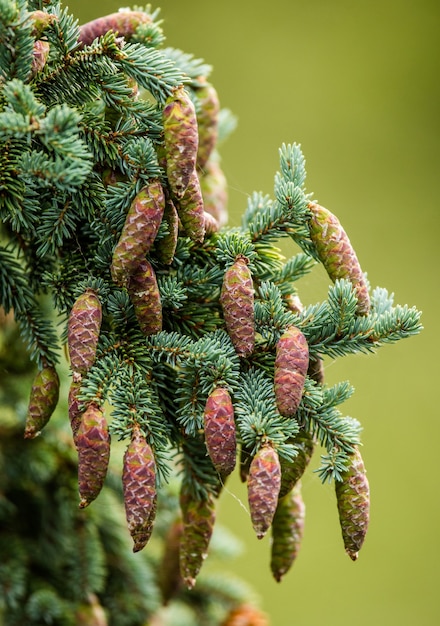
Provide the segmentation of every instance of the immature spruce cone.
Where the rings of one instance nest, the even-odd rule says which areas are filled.
[[[312,202],[308,206],[312,214],[309,224],[310,230],[310,236],[316,248],[317,253],[333,283],[338,279],[346,279],[350,281],[355,289],[358,300],[357,312],[361,315],[369,314],[370,307],[370,299],[368,291],[368,286],[355,252],[345,231],[336,216],[322,206]]]
[[[169,601],[179,590],[183,583],[182,577],[180,571],[180,544],[183,531],[183,523],[179,516],[171,525],[168,530],[164,543],[164,551],[159,568],[159,578],[158,582],[162,593],[163,605],[167,605]]]
[[[82,416],[84,409],[79,401],[79,396],[81,389],[81,381],[75,381],[73,380],[71,384],[69,389],[68,400],[68,414],[74,439],[75,439],[79,426],[81,422]]]
[[[194,104],[183,86],[175,89],[166,102],[162,113],[165,145],[167,175],[170,188],[176,198],[181,198],[190,180],[191,175],[195,169],[198,146],[198,130]]]
[[[111,271],[114,282],[120,286],[125,286],[130,277],[137,269],[149,251],[155,239],[164,214],[165,198],[162,186],[159,181],[152,181],[146,186],[142,188],[133,201],[128,211],[125,223],[118,242],[113,252]]]
[[[172,263],[176,249],[178,240],[179,220],[178,214],[175,206],[173,202],[170,198],[167,197],[163,218],[166,221],[168,233],[157,242],[156,249],[156,254],[158,258],[163,264],[168,265]]]
[[[110,454],[110,437],[106,421],[101,408],[92,403],[87,408],[82,417],[76,435],[75,442],[78,453],[78,475],[79,491],[81,498],[80,507],[85,508],[98,496],[101,490],[106,476]]]
[[[211,157],[205,165],[203,172],[199,172],[199,178],[205,212],[209,213],[216,219],[220,226],[224,226],[228,220],[228,209],[227,211],[228,199],[227,180],[217,160]]]
[[[204,428],[205,440],[208,452],[212,462],[217,471],[223,476],[229,475],[233,471],[236,461],[236,435],[233,405],[228,390],[222,387],[218,387],[212,391],[207,400],[204,412]]]
[[[254,300],[254,291],[251,273],[249,269],[247,259],[240,255],[224,274],[220,300],[227,331],[238,355],[244,357],[248,357],[254,351],[255,337]]]
[[[162,330],[162,308],[159,290],[155,273],[149,261],[145,259],[139,265],[136,270],[130,277],[127,288],[140,328],[145,335],[149,335],[154,334]]]
[[[298,452],[292,462],[280,457],[281,473],[281,484],[279,498],[283,497],[290,492],[302,476],[310,461],[314,450],[315,443],[312,435],[305,430],[301,429],[297,435],[289,441],[297,446]]]
[[[189,178],[187,186],[177,202],[176,207],[181,223],[186,235],[196,242],[203,242],[205,235],[205,213],[199,179],[195,170],[193,170]]]
[[[68,324],[68,348],[70,359],[70,366],[74,373],[85,374],[95,362],[96,350],[99,337],[102,319],[102,310],[101,303],[95,291],[91,289],[87,289],[84,293],[79,296],[75,302],[70,313]]]
[[[24,437],[30,439],[34,438],[38,435],[49,420],[57,405],[59,397],[59,391],[60,383],[58,375],[54,367],[50,365],[45,365],[36,375],[32,386],[25,425]]]
[[[197,109],[198,140],[197,167],[203,169],[207,162],[217,142],[218,134],[218,118],[220,107],[217,92],[211,84],[205,83],[202,87],[196,88],[195,93],[199,105]]]
[[[147,543],[151,535],[156,509],[156,466],[153,452],[141,431],[137,427],[133,432],[132,438],[127,448],[124,456],[122,476],[125,508],[128,527],[134,543],[133,551],[136,552],[142,549]]]
[[[215,521],[215,504],[213,496],[209,494],[206,499],[197,499],[184,491],[182,491],[180,497],[180,504],[182,512],[183,526],[179,550],[180,566],[180,570],[184,583],[188,589],[194,588],[196,578],[207,555]]]
[[[276,348],[276,354],[274,376],[274,388],[277,406],[281,415],[288,416],[294,416],[296,413],[301,400],[306,376],[309,363],[309,353],[307,341],[302,332],[294,326],[290,326],[279,339]]]
[[[355,453],[351,456],[349,469],[342,475],[343,481],[335,481],[335,488],[340,522],[345,549],[352,560],[358,559],[358,553],[363,544],[368,529],[370,500],[369,485],[364,464],[358,448],[357,447]]]
[[[249,505],[252,524],[259,540],[265,535],[271,524],[277,505],[281,481],[281,469],[278,455],[275,449],[270,445],[264,445],[257,452],[251,463],[247,482],[248,498]]]
[[[305,508],[301,493],[301,485],[299,481],[290,493],[279,500],[273,520],[272,527],[271,561],[270,565],[272,573],[275,579],[280,582],[282,578],[290,569],[298,554],[302,539],[304,530]]]
[[[146,13],[142,11],[133,11],[129,9],[120,9],[119,11],[93,20],[81,26],[80,31],[79,42],[83,45],[89,45],[98,37],[102,36],[108,32],[112,31],[128,40],[133,35],[140,24],[144,23],[148,23],[152,21],[150,16]]]

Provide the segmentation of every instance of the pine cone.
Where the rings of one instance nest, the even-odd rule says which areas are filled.
[[[298,448],[298,453],[292,462],[280,457],[281,473],[281,484],[279,498],[282,498],[292,490],[295,485],[300,479],[304,473],[311,459],[314,449],[315,443],[311,434],[301,428],[300,432],[290,441]]]
[[[326,209],[317,204],[312,202],[308,206],[312,214],[309,225],[311,238],[316,247],[316,251],[330,278],[334,282],[338,279],[346,279],[350,281],[355,289],[358,300],[357,311],[359,315],[365,315],[369,313],[370,307],[370,300],[367,283],[354,250],[346,233],[336,216]]]
[[[101,408],[92,402],[87,408],[83,415],[76,435],[75,442],[78,453],[78,472],[79,492],[81,497],[80,508],[85,508],[98,496],[101,490],[106,476],[110,454],[110,437],[106,421]]]
[[[277,505],[281,481],[281,469],[278,455],[275,449],[270,445],[264,445],[258,451],[251,463],[247,483],[249,505],[252,524],[259,540],[265,535],[271,524]]]
[[[125,286],[129,278],[134,274],[153,244],[163,217],[165,205],[165,198],[162,186],[159,181],[152,181],[137,194],[128,211],[125,223],[118,242],[113,252],[111,271],[113,281],[120,286]]]
[[[218,118],[220,106],[216,89],[211,84],[207,83],[201,87],[194,90],[199,105],[196,112],[198,131],[198,148],[196,164],[198,168],[203,169],[207,162],[217,142],[218,134]]]
[[[163,122],[166,158],[167,176],[171,191],[176,198],[181,198],[187,187],[191,176],[195,169],[198,146],[198,132],[196,115],[194,105],[184,87],[178,87],[166,101],[163,111]]]
[[[255,339],[254,300],[254,291],[251,273],[249,269],[247,259],[239,255],[232,266],[225,272],[220,299],[227,331],[238,355],[246,358],[254,351]]]
[[[296,413],[301,400],[306,376],[309,363],[309,353],[307,341],[302,332],[294,326],[290,326],[280,338],[277,344],[274,374],[274,388],[277,406],[281,415],[288,416],[294,416]]]
[[[147,543],[151,535],[156,511],[156,468],[154,456],[152,449],[139,429],[135,428],[130,442],[124,456],[122,482],[123,480],[124,501],[127,521],[129,530],[134,542],[133,552],[137,552],[142,549]]]
[[[218,387],[212,391],[207,400],[204,413],[204,428],[205,440],[208,452],[214,466],[221,476],[227,476],[233,471],[236,461],[236,435],[233,405],[228,390],[222,387]]]
[[[80,31],[79,42],[84,46],[89,45],[97,38],[106,34],[107,32],[112,31],[118,35],[128,40],[133,35],[140,24],[152,22],[151,16],[147,13],[142,11],[134,11],[127,9],[123,9],[119,11],[93,20],[81,26]]]
[[[154,334],[162,330],[162,308],[159,290],[155,273],[149,261],[144,259],[139,265],[136,270],[130,277],[127,288],[141,331],[146,335]]]
[[[167,198],[163,218],[166,222],[168,227],[168,233],[160,239],[156,246],[156,255],[163,264],[170,265],[173,261],[178,239],[179,223],[179,217],[175,206],[171,198]]]
[[[85,374],[93,364],[95,360],[96,352],[100,331],[102,319],[102,310],[101,303],[96,293],[91,289],[87,289],[84,293],[79,296],[73,306],[69,317],[68,326],[68,348],[70,359],[70,366],[74,373]]]
[[[301,493],[301,485],[298,481],[292,491],[279,500],[272,524],[272,535],[271,558],[270,568],[276,581],[280,582],[283,576],[288,572],[296,558],[300,547],[304,531],[305,507]]]
[[[181,223],[186,235],[196,242],[203,242],[205,235],[205,214],[200,184],[196,171],[194,169],[189,178],[187,187],[178,200],[176,207]]]
[[[58,375],[54,367],[50,365],[45,365],[37,374],[34,380],[31,391],[26,419],[24,435],[25,439],[31,439],[36,437],[48,422],[58,404],[60,383]]]
[[[192,589],[196,583],[196,578],[207,555],[215,521],[215,505],[213,496],[209,494],[206,499],[196,499],[189,494],[182,490],[180,497],[180,504],[182,512],[183,528],[179,547],[180,569],[181,575],[185,584],[188,589]]]
[[[364,465],[359,449],[357,447],[355,452],[350,459],[350,465],[347,471],[342,475],[343,481],[335,481],[335,488],[340,522],[345,549],[347,553],[354,562],[358,557],[358,553],[362,546],[368,529],[370,499],[369,486]]]
[[[203,173],[199,173],[199,177],[203,200],[204,208],[205,212],[209,213],[216,219],[220,226],[224,226],[228,220],[228,210],[227,212],[228,198],[227,183],[226,178],[217,160],[210,158],[206,164]]]

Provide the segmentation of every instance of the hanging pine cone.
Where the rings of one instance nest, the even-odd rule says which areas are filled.
[[[70,360],[70,366],[74,373],[85,374],[93,364],[95,360],[96,352],[100,331],[102,319],[102,308],[101,303],[95,291],[91,289],[88,289],[78,297],[73,306],[68,321],[68,348]]]
[[[31,390],[25,426],[24,437],[28,439],[35,438],[41,431],[48,422],[54,411],[58,403],[60,382],[55,368],[51,365],[44,365],[35,377]]]
[[[183,228],[186,235],[196,242],[203,242],[205,235],[205,214],[202,195],[199,180],[196,172],[194,169],[189,178],[187,186],[185,190],[177,202],[176,208]]]
[[[182,86],[175,89],[166,101],[163,111],[163,121],[167,176],[171,191],[176,198],[181,198],[187,187],[192,174],[195,169],[198,147],[198,132],[196,114],[194,105],[185,88]]]
[[[335,487],[339,517],[345,549],[347,553],[354,562],[358,557],[358,553],[362,546],[368,529],[370,500],[369,485],[364,464],[359,450],[357,447],[355,453],[351,456],[349,468],[342,476],[342,481],[335,481]]]
[[[171,198],[167,198],[163,218],[166,221],[168,229],[168,233],[160,239],[156,246],[156,254],[158,258],[163,264],[168,265],[172,263],[176,249],[178,240],[179,222],[178,214],[175,206]]]
[[[249,505],[252,524],[259,540],[265,535],[271,524],[277,505],[281,481],[281,469],[278,455],[275,449],[270,445],[264,445],[258,450],[251,463],[247,482],[248,498]]]
[[[269,626],[269,622],[265,614],[250,604],[243,603],[234,608],[230,611],[220,626]]]
[[[106,476],[110,454],[110,437],[107,425],[102,409],[92,402],[82,416],[75,440],[78,453],[78,474],[79,492],[81,497],[80,508],[85,508],[98,496],[101,490]]]
[[[283,497],[290,492],[302,476],[310,461],[314,450],[315,443],[312,434],[302,429],[299,432],[291,441],[297,448],[298,452],[292,462],[284,458],[280,458],[281,472],[281,484],[279,498]]]
[[[211,157],[206,164],[204,168],[203,173],[199,172],[199,177],[203,200],[204,208],[205,212],[209,213],[216,219],[220,226],[224,226],[228,220],[228,213],[227,209],[228,201],[227,180],[217,160]]]
[[[107,32],[112,31],[118,35],[128,40],[135,32],[141,23],[148,23],[152,22],[151,16],[146,12],[127,9],[122,9],[117,12],[93,20],[81,26],[80,29],[79,42],[83,45],[89,45],[98,37],[105,35]]]
[[[254,351],[255,339],[254,300],[254,291],[252,278],[247,259],[240,255],[225,273],[222,286],[220,301],[227,331],[238,355],[247,358]]]
[[[162,330],[162,308],[159,290],[155,273],[149,261],[145,259],[139,264],[136,270],[130,277],[127,288],[141,331],[146,335],[154,334]]]
[[[68,414],[74,439],[75,440],[78,429],[81,422],[82,415],[84,410],[78,398],[80,393],[81,387],[81,381],[72,381],[69,389],[68,400]]]
[[[125,286],[129,278],[134,273],[149,251],[155,239],[164,214],[165,204],[165,197],[160,181],[154,180],[140,190],[131,204],[118,242],[113,252],[111,271],[113,281],[120,286]]]
[[[303,536],[305,515],[305,507],[301,493],[301,485],[298,481],[292,491],[279,500],[272,524],[272,534],[271,557],[270,567],[273,575],[276,581],[280,582],[282,578],[289,570],[297,557]]]
[[[128,528],[134,542],[133,553],[141,550],[147,543],[151,535],[156,511],[156,466],[153,451],[138,427],[133,430],[132,438],[125,452],[123,463],[123,472],[122,476],[125,508]]]
[[[370,307],[370,299],[368,291],[368,286],[355,252],[345,231],[336,216],[322,206],[312,202],[308,206],[311,212],[311,218],[309,223],[311,240],[316,246],[316,251],[330,278],[333,282],[339,279],[346,279],[350,281],[355,289],[358,300],[357,311],[359,315],[365,315],[369,313]]]
[[[198,105],[196,113],[198,129],[198,146],[197,159],[196,163],[197,167],[203,169],[207,162],[217,142],[218,134],[218,118],[220,106],[216,89],[210,83],[206,83],[201,87],[195,89]]]
[[[307,341],[302,332],[294,326],[290,326],[283,334],[280,338],[277,344],[274,374],[274,388],[277,406],[280,414],[288,417],[296,414],[302,395],[309,362],[309,353]]]
[[[163,604],[167,605],[169,601],[178,591],[183,583],[182,577],[180,573],[180,544],[183,531],[183,524],[180,517],[173,521],[164,540],[164,551],[159,568],[159,578],[158,582],[162,593]]]
[[[188,589],[192,589],[196,583],[196,578],[207,555],[215,521],[215,505],[213,496],[210,494],[204,499],[198,499],[194,497],[182,490],[180,497],[180,504],[182,512],[183,528],[179,548],[180,570],[184,583]]]
[[[236,461],[236,435],[233,405],[228,390],[222,387],[216,387],[208,397],[205,407],[204,416],[204,428],[205,440],[208,452],[212,462],[217,471],[223,476],[227,476],[233,471]]]

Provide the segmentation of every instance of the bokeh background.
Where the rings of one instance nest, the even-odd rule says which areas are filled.
[[[255,190],[272,193],[280,143],[300,142],[307,160],[307,187],[324,206],[338,215],[350,237],[373,286],[380,285],[395,293],[395,301],[423,309],[423,334],[383,348],[374,356],[352,356],[325,364],[328,383],[349,378],[357,391],[345,405],[347,413],[362,421],[364,451],[372,495],[370,530],[358,561],[353,564],[343,551],[332,486],[324,486],[310,469],[302,482],[307,514],[304,543],[294,567],[279,585],[269,572],[269,538],[258,541],[253,535],[246,507],[246,492],[238,480],[231,480],[221,500],[219,518],[244,541],[243,555],[233,564],[234,571],[252,583],[273,626],[343,626],[400,625],[434,626],[440,623],[439,584],[440,577],[439,400],[439,328],[434,325],[440,306],[439,292],[440,68],[440,5],[437,0],[271,0],[223,0],[218,2],[158,0],[168,44],[203,58],[215,67],[211,77],[223,105],[238,115],[238,128],[222,148],[222,163],[229,182],[231,224],[238,224],[249,194]],[[68,7],[83,22],[121,7],[117,0],[71,0]],[[329,280],[319,267],[299,285],[303,303],[318,302],[326,296]],[[283,249],[287,255],[297,253],[293,243]]]

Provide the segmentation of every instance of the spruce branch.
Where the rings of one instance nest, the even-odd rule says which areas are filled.
[[[135,500],[138,458],[146,457],[148,480],[155,489],[141,491],[148,511],[140,514],[143,539],[134,545],[139,549],[148,541],[153,526],[157,492],[176,469],[172,459],[177,455],[181,474],[182,541],[181,582],[192,588],[206,552],[214,521],[214,500],[220,493],[225,471],[222,459],[239,441],[243,458],[241,475],[248,478],[249,500],[258,537],[265,533],[275,513],[278,491],[286,496],[306,467],[316,442],[325,448],[319,477],[345,484],[356,465],[361,428],[354,418],[343,416],[339,407],[354,392],[348,381],[326,386],[321,359],[373,352],[382,346],[421,332],[420,313],[415,307],[395,305],[385,288],[371,289],[347,235],[335,215],[312,201],[305,188],[306,162],[299,144],[282,144],[272,197],[260,193],[250,194],[241,227],[226,228],[226,189],[217,146],[235,125],[234,116],[220,107],[208,81],[211,66],[179,50],[162,47],[164,39],[157,12],[148,7],[124,10],[79,27],[75,19],[57,4],[43,5],[17,0],[1,0],[0,31],[7,44],[0,54],[0,306],[17,320],[31,356],[41,368],[57,363],[59,346],[67,342],[71,373],[69,414],[80,463],[79,480],[83,506],[97,497],[107,470],[110,432],[129,444],[124,472],[127,519],[137,528]],[[321,262],[331,282],[325,301],[303,305],[300,300],[300,279]],[[300,250],[287,260],[276,244],[290,237]],[[54,315],[45,315],[46,295],[52,296]],[[52,316],[62,321],[59,337],[52,328]],[[194,537],[194,520],[201,520],[200,533]],[[214,98],[206,107],[206,91]],[[236,457],[226,464],[231,471]]]

